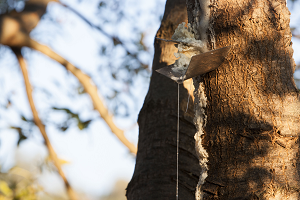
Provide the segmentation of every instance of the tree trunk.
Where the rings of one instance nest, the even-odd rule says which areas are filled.
[[[154,71],[155,70],[174,63],[176,59],[174,55],[177,50],[174,45],[159,40],[155,40],[155,53],[153,63],[153,72],[148,93],[146,97],[138,118],[139,128],[139,135],[138,150],[134,174],[128,186],[126,195],[129,200],[156,200],[175,199],[176,193],[176,149],[177,107],[177,83]],[[186,84],[180,86],[180,138],[179,161],[179,199],[194,199],[195,190],[199,177],[199,162],[194,147],[195,143],[193,138],[196,131],[193,121],[194,116],[193,107],[193,101],[192,97],[190,98],[188,111],[185,112],[188,100],[188,91],[191,87]],[[162,21],[161,26],[156,35],[158,38],[170,39],[179,23],[187,21],[186,0],[168,0],[166,4],[165,13]]]
[[[206,106],[205,111],[195,116],[207,122],[198,124],[198,131],[203,130],[204,135],[202,144],[208,154],[208,175],[202,188],[203,199],[242,200],[262,199],[267,200],[300,199],[299,158],[300,111],[299,100],[299,94],[293,79],[293,74],[295,66],[292,56],[293,52],[289,24],[289,12],[286,6],[286,0],[210,0],[188,0],[188,9],[189,21],[193,26],[197,38],[206,41],[209,49],[214,49],[232,45],[231,49],[224,63],[216,70],[194,80],[196,89],[195,102],[199,102],[196,108],[197,112]],[[204,92],[207,97],[202,97]]]

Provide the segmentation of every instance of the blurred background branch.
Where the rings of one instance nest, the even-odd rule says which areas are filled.
[[[68,70],[77,78],[84,88],[84,89],[89,95],[90,96],[93,103],[94,107],[99,113],[109,127],[112,133],[114,133],[125,146],[129,149],[131,153],[136,154],[137,150],[135,146],[127,140],[127,139],[124,134],[124,131],[118,128],[113,121],[113,117],[108,111],[102,102],[98,92],[97,88],[93,82],[90,77],[85,74],[79,69],[77,68],[65,59],[53,51],[48,47],[46,45],[42,45],[37,42],[33,40],[30,40],[30,43],[29,47],[41,52],[56,61],[63,65]]]
[[[53,148],[46,132],[44,124],[43,124],[38,115],[38,113],[35,107],[34,101],[32,95],[32,86],[31,86],[25,61],[21,53],[21,49],[17,48],[14,48],[13,51],[15,54],[19,62],[20,67],[23,75],[24,81],[25,86],[28,99],[32,112],[34,121],[36,125],[39,129],[44,139],[46,147],[47,147],[49,154],[49,155],[55,166],[59,174],[63,180],[70,200],[77,200],[76,194],[75,193],[69,183],[61,167],[60,161],[59,160]]]
[[[88,1],[80,0],[76,1],[40,0],[0,0],[0,43],[4,44],[0,48],[0,87],[3,92],[0,101],[0,129],[5,131],[0,133],[0,165],[5,166],[0,172],[11,175],[6,171],[15,166],[23,166],[26,161],[19,157],[13,163],[11,157],[14,152],[22,152],[26,145],[41,146],[43,140],[37,134],[35,123],[46,137],[45,123],[50,134],[45,140],[50,156],[26,167],[30,172],[32,168],[40,168],[31,173],[38,177],[57,170],[64,180],[70,197],[72,192],[69,182],[73,185],[73,180],[66,179],[64,173],[58,165],[65,163],[69,164],[63,169],[68,177],[68,168],[75,168],[77,156],[98,160],[95,168],[110,160],[117,160],[123,165],[117,164],[113,165],[105,164],[105,170],[90,171],[85,168],[84,174],[92,174],[90,179],[85,177],[83,183],[92,179],[101,181],[103,176],[111,176],[110,183],[95,193],[102,191],[102,199],[112,199],[105,188],[112,187],[118,172],[113,175],[106,173],[116,168],[122,168],[128,170],[128,161],[133,167],[136,151],[137,135],[136,117],[147,88],[150,75],[151,51],[153,38],[148,36],[149,28],[154,24],[159,25],[159,18],[157,9],[154,4],[164,4],[163,0],[157,0],[152,6],[152,10],[147,7],[143,8],[154,16],[155,21],[142,22],[142,10],[136,6],[136,2],[131,0],[127,1],[111,0],[113,1],[97,0]],[[68,28],[68,24],[73,28],[78,24],[88,30],[84,37],[94,41],[93,47],[96,51],[85,45],[85,52],[89,51],[95,54],[91,61],[90,57],[79,56],[83,61],[75,67],[69,60],[76,63],[76,56],[70,59],[67,50],[60,50],[62,46],[57,50],[53,46]],[[24,56],[28,62],[31,81],[35,90],[32,99],[32,106],[34,97],[40,117],[35,115],[36,109],[32,117],[25,104],[23,97],[19,98],[20,91],[24,86],[20,82],[15,87],[6,87],[15,80],[19,81],[19,70],[14,67],[18,64],[12,56],[10,59],[11,49],[18,50],[17,54],[21,65]],[[74,132],[86,132],[91,137],[98,137],[93,133],[98,133],[104,139],[90,140],[97,144],[93,149],[99,146],[100,151],[95,151],[94,156],[87,154],[81,156],[81,152],[88,152],[82,141],[78,143],[76,153],[76,158],[68,158],[69,162],[57,158],[54,149],[62,156],[60,148],[77,145],[72,138],[63,145],[56,145],[63,142],[56,138],[55,133],[66,133],[58,137],[72,137],[79,138]],[[28,48],[38,50],[62,64],[73,74],[77,77],[78,81],[56,67],[47,67],[44,61],[36,62],[36,58],[41,56]],[[62,192],[57,191],[48,193],[49,189],[38,189],[33,186],[31,194],[36,195],[31,199],[70,199]],[[103,125],[102,121],[106,123],[110,129],[127,148],[128,157],[124,148],[117,147],[113,142],[107,142],[107,128]],[[6,132],[17,133],[16,138],[17,150],[10,146],[11,151],[7,155],[7,140]],[[19,184],[18,180],[11,183],[9,177],[5,181],[7,191],[12,191],[16,194],[14,184]],[[24,194],[19,197],[13,196],[8,192],[9,196],[3,196],[0,189],[0,197],[24,199],[28,197]],[[78,190],[78,185],[75,189],[79,199],[91,199]],[[68,33],[64,41],[75,35],[82,34],[82,30]],[[35,179],[29,185],[38,185],[42,180]],[[83,177],[80,170],[73,170],[77,177]],[[79,5],[90,5],[89,9],[81,9]],[[114,195],[113,199],[124,198],[124,184],[121,198]],[[9,74],[15,74],[16,79],[9,79]],[[104,160],[97,155],[110,155]],[[88,102],[87,95],[92,99],[93,106]],[[97,110],[103,120],[92,110]],[[98,171],[102,171],[100,176],[95,176]],[[88,10],[93,6],[93,14]],[[76,40],[80,42],[81,38],[77,36]],[[55,10],[60,10],[56,17]],[[54,160],[53,165],[47,160]],[[157,30],[152,28],[153,35]],[[139,90],[136,86],[143,86]],[[83,161],[79,165],[86,165]],[[132,9],[127,9],[129,4]],[[136,14],[131,13],[135,9]],[[43,151],[42,155],[47,157]],[[40,154],[36,151],[34,155]]]

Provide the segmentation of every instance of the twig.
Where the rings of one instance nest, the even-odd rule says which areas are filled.
[[[99,31],[105,36],[110,39],[112,39],[114,43],[119,44],[124,48],[127,54],[132,56],[133,58],[137,59],[137,54],[131,52],[126,46],[118,37],[110,35],[110,34],[105,31],[99,26],[95,25],[89,21],[89,20],[76,10],[73,8],[63,3],[60,2],[58,3],[72,11],[74,13],[85,22],[91,27],[98,30]]]
[[[124,134],[124,131],[118,128],[113,121],[113,116],[109,113],[107,109],[104,105],[99,95],[97,88],[89,76],[85,74],[79,69],[77,68],[65,59],[56,53],[46,45],[43,45],[31,39],[30,40],[29,45],[28,47],[32,48],[42,53],[55,60],[64,66],[68,70],[77,78],[84,88],[84,89],[90,96],[93,103],[94,107],[99,113],[100,115],[107,124],[111,130],[119,139],[130,151],[131,153],[135,154],[137,153],[137,149],[135,145],[128,141]]]
[[[106,32],[100,27],[93,24],[86,18],[83,15],[73,8],[63,3],[60,2],[58,3],[70,10],[74,13],[84,21],[90,26],[93,28],[98,29],[98,31],[99,31],[108,38],[111,38],[112,36]]]
[[[35,107],[34,101],[32,95],[32,88],[29,80],[28,73],[25,61],[21,53],[20,48],[16,48],[18,49],[13,49],[14,52],[17,57],[19,64],[23,74],[26,89],[27,95],[32,112],[34,120],[35,123],[38,127],[45,141],[45,144],[48,150],[49,154],[49,155],[55,166],[56,167],[59,174],[62,178],[66,187],[68,195],[71,200],[77,200],[76,194],[75,193],[71,187],[61,167],[60,162],[51,144],[45,129],[45,127],[38,115],[38,113]]]
[[[137,151],[136,146],[129,142],[124,135],[124,131],[120,129],[115,125],[113,121],[112,116],[108,111],[102,102],[100,97],[98,95],[97,87],[93,83],[90,77],[85,74],[79,69],[74,66],[65,59],[56,53],[48,47],[40,44],[30,38],[29,34],[22,31],[24,27],[23,26],[21,21],[10,17],[5,17],[3,23],[7,25],[3,29],[7,30],[4,35],[1,31],[0,36],[0,43],[8,46],[12,48],[16,48],[20,49],[21,47],[26,46],[34,49],[41,52],[46,55],[60,63],[68,69],[72,73],[77,77],[79,81],[83,86],[85,90],[90,96],[95,108],[110,128],[112,132],[116,135],[123,144],[129,148],[130,152],[136,155]],[[49,1],[58,1],[56,0],[46,0]],[[100,27],[97,28],[100,30]]]

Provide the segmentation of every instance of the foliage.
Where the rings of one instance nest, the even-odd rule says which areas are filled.
[[[64,21],[63,15],[55,15],[51,7],[56,7],[79,21],[88,25],[98,46],[98,55],[99,59],[98,68],[91,70],[86,66],[77,66],[94,80],[104,97],[103,100],[107,100],[106,104],[112,114],[119,117],[132,117],[137,111],[136,100],[139,95],[135,88],[137,84],[145,83],[149,80],[150,72],[148,64],[151,62],[151,48],[144,43],[147,36],[147,26],[154,22],[143,23],[143,28],[137,21],[136,13],[132,14],[132,9],[129,11],[128,7],[133,7],[136,1],[130,0],[123,1],[117,0],[106,0],[100,1],[96,0],[97,5],[92,18],[77,7],[73,5],[69,5],[65,2],[58,4],[52,4],[47,9],[46,13],[39,24],[47,24],[47,28],[45,32],[40,28],[34,29],[30,34],[34,39],[51,46],[51,41],[64,36],[60,29],[65,26],[68,26],[68,22]],[[48,126],[57,127],[61,132],[65,132],[76,125],[79,130],[86,130],[98,116],[94,114],[92,106],[85,110],[75,104],[83,99],[87,103],[87,92],[68,74],[64,74],[64,78],[59,78],[55,76],[52,80],[43,80],[39,82],[35,82],[36,75],[38,70],[36,69],[29,69],[34,91],[34,98],[38,99],[37,107],[41,105],[39,110],[43,125]],[[24,99],[16,98],[18,91],[9,90],[2,90],[0,102],[1,107],[0,110],[0,129],[9,128],[16,131],[19,137],[17,145],[23,144],[22,142],[32,138],[37,129],[35,127],[35,123],[27,107],[20,106],[19,102],[22,101],[27,103]],[[38,12],[37,7],[23,7],[29,2],[34,2],[34,0],[0,0],[0,21],[6,16],[13,12],[17,16],[27,13],[31,16]],[[34,199],[39,190],[33,187],[35,180],[29,183],[26,190],[18,191],[11,185],[9,177],[2,184],[3,196],[6,195],[5,198],[24,199]],[[19,72],[16,68],[17,64],[14,57],[10,59],[11,51],[7,48],[0,45],[0,56],[1,62],[8,62],[9,69],[0,65],[0,69],[3,73],[6,69],[19,77]],[[28,60],[29,66],[31,68],[31,59],[37,54],[27,49],[23,49],[24,57]],[[13,79],[5,80],[0,77],[0,87],[4,87],[10,84]],[[52,163],[46,162],[46,166],[50,169],[53,168]],[[5,114],[12,115],[13,112],[14,119],[10,120]],[[41,0],[35,2],[49,2],[58,0]],[[87,1],[75,1],[79,4]],[[143,15],[139,10],[138,16]],[[60,92],[58,93],[52,89],[54,88]],[[158,12],[153,9],[152,13]],[[15,195],[21,194],[20,198]],[[60,162],[66,162],[60,159]],[[30,32],[32,29],[26,31]]]
[[[37,194],[41,191],[43,190],[41,186],[38,185],[30,172],[24,169],[17,167],[11,169],[8,173],[0,173],[0,200],[37,200]]]
[[[62,4],[61,9],[72,13],[77,19],[89,25],[95,31],[96,37],[100,37],[99,50],[99,58],[101,59],[97,73],[93,72],[93,74],[88,73],[96,82],[106,100],[106,104],[111,113],[121,118],[128,117],[133,117],[137,110],[135,102],[139,95],[134,91],[136,86],[136,80],[146,83],[149,79],[150,73],[149,67],[151,52],[151,48],[144,43],[144,40],[147,35],[145,29],[149,24],[154,22],[144,23],[145,27],[141,27],[135,22],[136,14],[129,13],[127,8],[133,5],[134,1],[125,1],[115,0],[111,1],[105,0],[103,1],[98,1],[98,7],[94,15],[99,19],[98,22],[92,22],[77,10],[70,5]],[[68,106],[57,104],[49,104],[49,109],[43,117],[46,125],[50,124],[54,125],[63,132],[67,131],[69,127],[76,125],[81,130],[86,129],[95,118],[81,119],[82,111],[75,111],[73,106]],[[0,5],[1,13],[6,13],[14,9],[22,11],[24,4],[24,0],[2,0]],[[32,127],[24,123],[9,125],[18,132],[20,137],[18,144],[30,137],[30,132],[32,132]],[[66,98],[78,98],[85,98],[86,94],[83,88],[76,83],[75,84],[70,81],[69,86],[73,89],[68,91]],[[63,26],[51,12],[45,14],[42,21],[52,27]],[[34,86],[40,93],[50,99],[54,99],[55,97],[51,89]],[[50,120],[58,110],[53,108],[59,108],[59,111],[64,112],[68,116],[62,121]],[[5,95],[9,104],[9,108],[15,110],[19,113],[24,113],[16,108],[10,99],[10,95]],[[54,83],[58,88],[65,84],[63,80],[56,79]],[[22,121],[31,124],[32,119],[28,120],[24,117],[26,114],[21,114]],[[125,35],[121,27],[125,25],[127,30],[131,35]],[[60,32],[54,33],[50,32],[52,39]],[[31,57],[32,52],[26,51],[27,57]],[[47,36],[47,33],[37,31],[39,35],[43,34]],[[79,4],[84,1],[78,1]],[[110,82],[109,85],[104,83]],[[37,33],[32,34],[37,36]]]
[[[91,120],[82,121],[77,113],[73,113],[72,111],[67,108],[58,108],[54,107],[51,109],[65,112],[68,116],[67,120],[62,124],[64,125],[59,126],[59,129],[64,132],[65,131],[67,130],[70,125],[70,120],[75,119],[77,123],[77,127],[81,130],[82,130],[88,127],[92,120],[90,119]]]

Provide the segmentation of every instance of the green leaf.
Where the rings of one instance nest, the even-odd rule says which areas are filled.
[[[18,147],[20,144],[20,143],[29,138],[25,137],[27,136],[22,135],[18,137],[20,138],[19,139],[17,143]]]
[[[18,127],[13,127],[13,126],[9,128],[16,130],[17,130],[18,134],[19,134],[19,138],[17,144],[19,146],[21,142],[22,142],[27,139],[28,139],[28,137],[24,135],[23,130],[22,128]]]
[[[27,122],[28,120],[24,117],[26,116],[21,115],[21,118],[22,120]]]
[[[66,108],[62,108],[52,107],[53,110],[57,110],[66,112],[69,116],[69,119],[67,120],[73,119],[75,119],[77,121],[77,125],[80,130],[82,130],[88,127],[90,123],[93,120],[81,121],[81,120],[79,116],[79,114],[75,113],[74,113],[68,109]],[[67,122],[69,121],[67,121],[63,124],[65,125],[59,126],[59,130],[66,131],[69,127]]]
[[[80,130],[82,130],[88,127],[92,120],[88,120],[83,122],[79,120],[77,125]]]
[[[33,123],[34,125],[34,121],[31,119],[27,119],[25,116],[21,115],[21,119],[26,122]]]
[[[115,37],[111,38],[113,39],[114,46],[118,46],[116,45],[121,44],[123,43],[118,39],[120,38]]]
[[[66,108],[62,108],[52,107],[53,110],[65,111],[66,113],[71,114],[73,113],[68,109]]]
[[[67,108],[62,108],[52,107],[53,110],[63,111],[67,113],[68,114],[70,118],[74,118],[78,119],[79,118],[78,114],[74,113],[70,110]]]
[[[68,126],[63,126],[59,127],[60,130],[64,132],[70,127]]]

